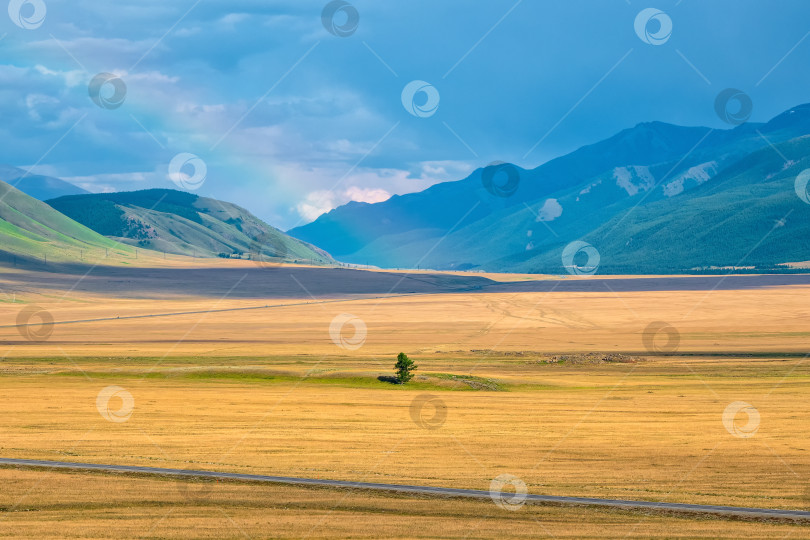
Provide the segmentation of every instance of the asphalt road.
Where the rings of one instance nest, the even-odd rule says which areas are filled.
[[[493,495],[487,491],[421,486],[399,485],[329,480],[230,473],[210,471],[173,469],[146,467],[79,463],[0,458],[0,465],[64,469],[83,471],[96,471],[199,478],[215,478],[254,482],[265,482],[282,484],[369,490],[449,497],[488,499]],[[605,507],[638,510],[645,510],[753,518],[760,518],[799,521],[810,521],[810,512],[802,511],[672,503],[557,496],[537,495],[527,494],[524,499],[528,503],[552,503],[556,504]],[[507,498],[515,495],[504,493]]]

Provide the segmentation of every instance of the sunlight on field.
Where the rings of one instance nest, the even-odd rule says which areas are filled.
[[[803,411],[810,405],[810,366],[804,359],[809,343],[807,287],[775,287],[734,291],[488,293],[482,292],[418,293],[418,287],[445,287],[457,277],[441,275],[414,282],[413,296],[312,298],[301,294],[295,281],[277,297],[201,298],[179,273],[173,296],[148,292],[130,284],[130,297],[115,297],[116,277],[68,289],[42,284],[20,290],[14,300],[0,303],[0,319],[11,325],[24,306],[38,306],[59,321],[85,321],[54,327],[43,341],[30,340],[20,328],[0,328],[5,355],[0,363],[0,453],[2,457],[119,464],[483,489],[502,473],[521,479],[530,493],[793,509],[810,508],[808,438]],[[263,487],[260,493],[287,493],[288,503],[271,505],[252,488],[229,484],[212,490],[223,501],[179,505],[150,535],[180,536],[191,519],[210,536],[219,536],[223,511],[248,531],[278,526],[282,536],[300,537],[343,496],[353,500],[331,530],[318,529],[314,536],[398,536],[404,518],[396,497]],[[539,521],[557,536],[652,536],[669,517],[658,516],[632,530],[641,514],[538,507],[519,515],[486,517],[479,528],[458,517],[483,515],[478,502],[417,500],[411,514],[446,537],[495,536],[507,518],[512,536],[538,536]],[[140,509],[114,521],[118,531],[149,530],[178,497],[160,490],[164,480],[82,477],[105,488],[116,502],[105,508],[85,494],[56,509],[44,489],[32,489],[38,532],[55,535],[54,520],[71,518],[70,527],[102,537],[118,504]],[[755,529],[764,537],[790,526],[676,519],[685,534],[733,535]],[[403,350],[419,364],[416,378],[406,386],[389,383],[396,354]],[[73,476],[4,470],[19,491],[41,477],[44,487]],[[674,345],[649,338],[652,321],[659,321],[679,338]],[[30,527],[32,520],[9,513],[17,527]],[[16,492],[8,491],[3,506],[15,505]],[[126,318],[177,312],[169,317]],[[325,269],[314,277],[336,275]]]
[[[289,358],[162,360],[52,359],[34,361],[6,360],[0,385],[2,456],[9,457],[139,465],[485,489],[493,478],[506,472],[522,479],[532,493],[805,509],[808,503],[804,479],[810,474],[802,412],[808,405],[810,365],[803,365],[801,358],[773,359],[660,358],[629,364],[573,365],[538,364],[529,358],[418,359],[421,374],[410,388],[379,381],[377,375],[390,374],[393,361]],[[753,404],[761,418],[753,437],[741,437],[724,424],[726,407],[738,401]],[[99,410],[99,392],[113,385],[131,395],[130,411],[116,412],[124,407],[120,393],[112,392]],[[482,380],[503,391],[474,390]],[[461,380],[449,385],[443,374],[459,374]],[[745,416],[732,420],[744,427]],[[470,370],[477,376],[463,382]]]
[[[810,342],[806,321],[810,318],[807,286],[737,291],[697,291],[601,293],[461,293],[382,298],[334,298],[318,304],[313,298],[203,299],[186,294],[166,298],[118,299],[108,296],[72,293],[64,298],[46,290],[20,293],[16,298],[48,310],[56,321],[99,319],[103,321],[53,327],[53,335],[44,343],[31,343],[22,338],[16,328],[0,328],[0,338],[7,344],[6,356],[57,355],[213,356],[278,355],[333,355],[342,352],[330,337],[330,324],[344,312],[362,319],[368,330],[362,348],[351,352],[358,357],[395,354],[400,351],[425,354],[484,351],[605,352],[646,352],[642,334],[652,321],[661,321],[673,326],[680,333],[680,352],[806,352]],[[20,306],[8,302],[0,304],[0,320],[14,322]],[[175,313],[189,313],[167,317],[129,319],[125,317]]]
[[[134,537],[157,538],[234,538],[238,537],[313,538],[503,538],[507,531],[512,538],[669,538],[675,530],[680,537],[736,538],[754,534],[759,538],[798,537],[803,529],[797,525],[723,520],[677,516],[670,517],[584,508],[526,505],[513,512],[498,507],[490,501],[467,501],[396,496],[287,486],[193,481],[113,475],[77,474],[61,472],[40,472],[0,468],[0,481],[5,486],[0,497],[0,524],[3,534],[39,538],[81,537],[85,538]]]

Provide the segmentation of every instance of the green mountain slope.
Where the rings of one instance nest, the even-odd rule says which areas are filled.
[[[21,260],[78,261],[92,253],[129,258],[134,258],[134,249],[116,242],[97,233],[62,214],[47,205],[0,181],[0,250],[3,254],[0,258],[0,262],[6,263],[15,257]]]
[[[574,241],[590,242],[601,254],[600,272],[642,273],[702,271],[710,267],[751,266],[771,270],[783,263],[810,260],[805,223],[810,223],[810,206],[797,197],[793,186],[798,174],[809,167],[810,104],[795,107],[764,124],[748,123],[729,130],[686,128],[655,122],[640,125],[530,170],[506,164],[480,169],[464,180],[440,183],[422,192],[392,198],[377,204],[350,203],[323,215],[310,224],[288,231],[295,237],[321,245],[343,261],[389,267],[563,273],[562,251]],[[504,184],[508,173],[490,171],[509,171],[518,179],[514,192],[491,193],[485,187],[484,176],[497,174],[496,183]]]
[[[643,271],[676,271],[682,269],[702,269],[708,267],[751,267],[766,270],[783,263],[810,260],[810,206],[797,196],[795,188],[797,175],[810,167],[810,137],[800,137],[754,153],[720,173],[717,177],[677,198],[658,201],[612,219],[588,234],[584,239],[599,248],[605,262],[603,269],[612,272],[621,272],[631,268]],[[546,264],[555,264],[553,252],[537,255],[548,259]],[[542,265],[540,260],[530,260],[523,267]]]
[[[52,207],[101,234],[130,245],[171,253],[198,257],[241,256],[270,261],[311,261],[317,263],[332,263],[332,259],[327,253],[309,244],[290,237],[265,223],[243,208],[233,204],[180,191],[161,189],[153,189],[133,192],[68,196],[47,201]]]

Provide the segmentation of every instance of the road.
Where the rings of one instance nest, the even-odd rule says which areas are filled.
[[[206,310],[153,313],[85,319],[54,321],[47,325],[69,325],[154,318],[160,318],[242,311],[278,309],[311,305],[352,302],[460,293],[573,292],[603,292],[686,291],[741,290],[763,288],[810,285],[810,274],[740,275],[716,276],[674,276],[654,277],[570,279],[566,278],[511,282],[497,282],[472,276],[470,280],[479,280],[469,283],[455,282],[450,286],[438,287],[426,292],[392,292],[407,278],[416,281],[424,281],[406,274],[398,280],[386,294],[380,295],[372,293],[338,298],[310,296],[310,300],[303,301]],[[0,329],[39,327],[43,321],[0,325]],[[291,277],[299,283],[292,273],[288,275],[271,273],[271,277],[282,278]],[[300,297],[310,287],[299,287],[294,297]],[[337,272],[327,269],[316,269],[334,276]],[[386,274],[378,272],[373,276],[378,277]],[[430,286],[436,285],[426,282]]]
[[[48,461],[0,458],[0,465],[23,467],[128,473],[197,478],[213,478],[252,482],[265,482],[282,484],[381,491],[445,497],[455,497],[481,499],[490,499],[492,495],[487,491],[421,486],[399,485],[258,475],[192,470]],[[645,510],[753,518],[760,518],[797,521],[810,521],[810,512],[793,510],[787,510],[655,502],[541,495],[528,494],[524,500],[528,503],[549,503],[565,505],[591,506],[638,510]],[[505,494],[507,498],[514,494]]]
[[[196,315],[205,315],[215,313],[271,309],[323,304],[353,302],[361,300],[369,300],[395,298],[414,296],[425,296],[429,293],[406,293],[402,294],[393,294],[384,296],[353,298],[339,299],[317,300],[279,304],[272,304],[234,308],[230,308],[176,312],[171,312],[126,316],[122,316],[87,319],[47,322],[47,326],[62,325],[68,325],[114,321]],[[35,322],[5,325],[0,325],[0,329],[11,328],[39,327],[44,324],[40,321]]]

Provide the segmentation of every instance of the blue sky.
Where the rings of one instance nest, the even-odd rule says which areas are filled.
[[[395,193],[417,192],[438,181],[461,179],[473,169],[500,159],[531,167],[646,120],[725,127],[714,111],[714,97],[728,87],[738,88],[752,96],[754,121],[764,121],[796,104],[810,102],[810,7],[805,0],[727,0],[703,1],[575,0],[403,1],[355,0],[335,16],[339,27],[352,6],[360,17],[356,30],[344,38],[331,34],[321,20],[326,1],[290,0],[116,0],[35,0],[43,6],[14,0],[0,23],[0,162],[68,179],[94,192],[188,185],[198,193],[238,203],[283,230],[309,221],[321,212],[350,200],[380,201]],[[88,96],[88,85],[98,73],[112,73],[126,84],[125,100],[117,109],[99,106]],[[633,28],[638,13],[652,7],[662,11],[672,24],[672,33],[659,46],[644,42]],[[403,107],[402,90],[414,80],[431,84],[440,101],[431,115],[415,116]],[[170,173],[169,165],[178,154],[194,154],[205,164],[205,176],[193,177],[191,166]],[[659,23],[653,20],[645,29],[656,35]]]

